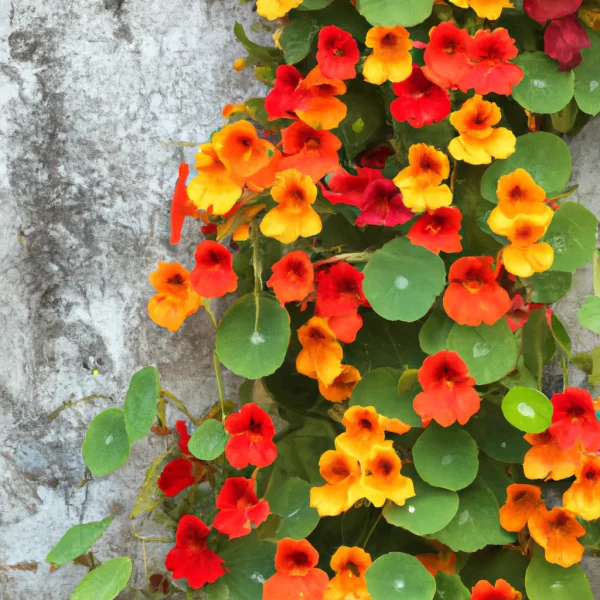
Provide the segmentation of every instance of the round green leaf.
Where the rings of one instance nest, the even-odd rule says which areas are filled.
[[[223,454],[228,437],[221,422],[214,419],[208,419],[196,428],[189,441],[188,446],[190,453],[200,460],[213,460]]]
[[[413,388],[411,392],[404,394],[398,393],[398,384],[403,371],[399,369],[385,367],[375,369],[367,373],[358,383],[354,389],[350,401],[350,406],[373,406],[379,414],[389,418],[395,418],[410,426],[417,427],[422,427],[422,420],[413,409],[413,399],[419,389]]]
[[[54,567],[57,568],[68,562],[72,561],[88,551],[93,544],[100,538],[112,521],[114,517],[110,516],[101,521],[72,526],[63,536],[53,549],[48,554],[45,560]]]
[[[525,75],[523,79],[512,91],[513,98],[522,106],[532,112],[544,114],[551,114],[559,111],[567,105],[573,96],[574,90],[574,76],[572,71],[559,72],[558,63],[550,58],[543,52],[529,52],[518,55],[513,62],[522,68]]]
[[[411,27],[425,21],[431,14],[433,6],[433,0],[357,0],[357,7],[359,11],[367,20],[372,25],[389,27],[398,26]]]
[[[258,294],[248,294],[231,306],[224,316],[218,328],[216,339],[216,348],[218,356],[225,366],[236,374],[249,379],[258,379],[272,373],[283,363],[290,339],[290,327],[288,313],[272,295],[266,293]]]
[[[435,580],[420,562],[413,556],[398,552],[392,552],[384,555],[377,559],[366,572],[366,578],[368,591],[373,600],[433,600],[436,588]]]
[[[530,600],[595,600],[589,582],[583,570],[578,564],[565,569],[558,565],[548,563],[540,552],[536,552],[527,570],[525,580],[527,594]]]
[[[451,522],[442,530],[430,536],[448,546],[454,551],[474,552],[483,548],[488,545],[505,545],[515,541],[515,536],[506,532],[501,528],[499,520],[499,506],[494,495],[488,487],[477,479],[471,486],[459,492],[459,507],[457,513]]]
[[[126,428],[125,415],[123,409],[112,408],[102,412],[93,419],[88,428],[82,447],[82,456],[91,473],[96,476],[103,476],[117,469],[126,462],[130,452],[130,447]]]
[[[418,439],[413,448],[413,457],[415,468],[424,481],[430,485],[450,490],[460,490],[470,485],[476,478],[479,465],[477,445],[469,433],[457,425],[446,428],[441,427],[436,423],[431,423]]]
[[[432,312],[428,319],[422,327],[419,333],[419,340],[422,350],[428,354],[432,355],[442,350],[446,349],[447,338],[454,324],[453,320],[449,318],[443,308],[439,307]]]
[[[586,298],[584,305],[579,310],[578,315],[580,324],[584,327],[595,333],[600,334],[600,297],[596,296],[590,296]]]
[[[308,11],[319,10],[324,8],[331,4],[333,0],[305,0],[298,6],[296,10],[304,11]]]
[[[524,280],[525,285],[533,288],[532,302],[536,303],[551,304],[556,302],[562,298],[572,286],[572,274],[568,272],[552,271],[546,271],[546,272],[534,274],[533,276]]]
[[[582,64],[574,70],[575,78],[575,98],[580,109],[586,113],[593,115],[597,115],[600,111],[600,74],[597,67],[600,63],[600,35],[587,29],[592,44],[590,48],[583,49],[581,53],[583,58]]]
[[[397,238],[386,244],[373,255],[364,270],[363,291],[376,313],[389,320],[413,322],[422,317],[427,313],[437,295],[441,293],[445,285],[445,267],[441,258],[422,247],[412,245],[407,238]]]
[[[442,529],[452,520],[458,509],[458,495],[453,491],[430,486],[421,479],[413,465],[404,465],[401,473],[412,480],[415,488],[415,496],[408,499],[404,506],[399,506],[394,503],[388,503],[383,512],[384,518],[391,524],[408,530],[417,535],[424,535],[434,533]]]
[[[78,585],[71,596],[71,600],[112,600],[125,588],[132,574],[132,562],[130,558],[116,558],[105,562],[98,567],[89,572]]]
[[[458,575],[451,575],[440,571],[435,575],[436,585],[436,595],[434,596],[434,600],[470,600],[471,594]]]
[[[481,405],[480,410],[470,419],[465,428],[475,440],[479,448],[490,457],[504,463],[522,463],[526,452],[530,449],[530,445],[523,439],[523,433],[515,428],[503,417],[500,407],[484,399]]]
[[[468,365],[469,373],[474,378],[479,386],[499,380],[514,368],[518,357],[517,345],[506,321],[502,319],[492,326],[483,325],[472,327],[455,324],[449,335],[447,345],[449,350],[455,350]]]
[[[156,417],[157,405],[160,395],[160,382],[158,370],[153,366],[149,366],[138,371],[132,376],[125,400],[124,405],[127,432],[131,444],[144,437],[148,434]]]
[[[569,147],[560,137],[546,132],[537,132],[524,135],[517,138],[516,151],[507,160],[496,160],[486,171],[481,182],[481,193],[485,199],[497,203],[497,188],[499,178],[513,172],[519,168],[525,169],[533,178],[537,184],[545,190],[548,197],[553,197],[562,192],[567,185],[572,172],[572,162]]]
[[[545,395],[537,390],[526,387],[513,387],[505,396],[502,402],[502,411],[507,421],[517,428],[527,433],[540,433],[544,431],[551,425],[553,409],[553,405]]]
[[[543,240],[551,245],[554,251],[554,261],[550,269],[554,271],[573,271],[584,266],[592,259],[596,245],[596,237],[598,225],[598,219],[588,210],[583,206],[574,202],[563,203],[554,216]]]

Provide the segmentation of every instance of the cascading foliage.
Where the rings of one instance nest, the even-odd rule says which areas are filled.
[[[168,544],[164,572],[149,572],[134,598],[202,598],[219,600],[593,600],[589,584],[579,564],[585,552],[600,549],[600,424],[591,392],[568,385],[569,371],[587,372],[590,386],[600,384],[600,348],[574,355],[568,332],[550,307],[570,290],[573,273],[597,257],[597,218],[575,200],[570,152],[561,134],[576,135],[600,107],[600,4],[578,0],[257,0],[258,14],[276,22],[275,47],[257,46],[237,23],[234,31],[247,52],[233,67],[251,70],[268,87],[265,96],[223,108],[224,124],[200,148],[194,165],[181,164],[171,207],[171,243],[179,243],[184,223],[199,242],[189,271],[179,263],[160,263],[149,279],[156,292],[147,306],[153,322],[173,333],[204,311],[216,329],[215,370],[220,398],[206,418],[196,419],[179,399],[162,388],[154,366],[135,373],[122,409],[107,409],[92,421],[82,449],[92,475],[103,476],[125,463],[133,443],[147,435],[168,436],[169,449],[152,463],[131,516],[140,542]],[[76,600],[113,599],[127,584],[133,567],[128,557],[100,562],[89,549],[110,523],[111,518],[72,528],[47,557],[55,568],[74,559],[92,568],[71,597]],[[580,324],[600,334],[600,297],[588,296],[579,311]],[[239,409],[223,393],[222,366],[242,377]],[[543,389],[544,366],[562,366],[562,389]],[[213,315],[210,298],[238,296],[219,322]],[[164,538],[144,533],[149,519],[167,529]],[[170,429],[166,404],[186,415]]]

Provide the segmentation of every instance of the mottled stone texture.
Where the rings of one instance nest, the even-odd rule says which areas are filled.
[[[191,269],[198,230],[188,223],[181,247],[168,244],[168,208],[177,168],[185,153],[172,141],[202,142],[218,126],[223,103],[238,102],[260,91],[249,73],[234,73],[231,63],[244,53],[231,32],[236,19],[249,26],[257,19],[250,6],[227,0],[0,0],[0,281],[3,299],[0,305],[0,596],[2,600],[65,600],[86,569],[69,565],[50,575],[43,557],[71,524],[117,515],[104,539],[96,546],[100,559],[129,554],[136,559],[138,580],[141,561],[140,544],[129,533],[128,515],[147,464],[164,445],[157,439],[136,443],[128,464],[114,475],[78,486],[85,474],[80,449],[87,424],[103,408],[121,405],[131,372],[147,364],[157,364],[165,386],[199,415],[217,399],[212,366],[213,331],[205,315],[199,312],[175,335],[159,329],[148,320],[145,307],[152,290],[145,279],[158,260],[179,260]],[[45,416],[67,400],[97,393],[113,398],[76,406],[48,424]],[[37,572],[10,568],[23,562],[39,563]],[[228,380],[229,393],[235,394],[235,382]]]
[[[151,325],[144,308],[151,292],[145,277],[159,259],[179,259],[189,267],[197,232],[188,224],[181,247],[168,245],[168,202],[183,150],[167,141],[202,142],[220,122],[220,106],[252,95],[250,76],[231,71],[232,61],[242,53],[231,32],[234,19],[249,25],[256,20],[249,7],[231,0],[0,0],[0,281],[2,293],[0,309],[0,599],[5,600],[66,600],[86,569],[69,565],[50,575],[43,561],[47,551],[70,525],[115,515],[115,520],[96,548],[100,560],[127,554],[135,558],[135,580],[140,581],[141,545],[131,536],[128,515],[147,464],[164,446],[158,439],[136,443],[128,464],[111,476],[79,485],[85,474],[79,450],[87,424],[102,408],[121,405],[131,372],[149,363],[159,366],[164,386],[182,398],[197,415],[216,400],[211,354],[215,337],[203,313],[189,320],[178,334],[171,335]],[[599,214],[596,177],[600,156],[600,121],[596,120],[572,144],[575,167],[573,180],[581,185],[575,198]],[[577,327],[576,310],[591,291],[590,271],[577,273],[575,289],[559,306],[561,317],[571,327]],[[80,405],[48,423],[46,415],[67,400],[97,393],[113,398]],[[576,334],[577,349],[590,349],[600,341],[589,334]],[[150,562],[159,565],[161,547],[150,553]],[[13,568],[20,563],[31,563],[32,571]],[[235,381],[227,380],[229,394],[235,394]]]

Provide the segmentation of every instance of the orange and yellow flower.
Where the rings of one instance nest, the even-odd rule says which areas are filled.
[[[409,33],[405,28],[400,26],[392,27],[383,27],[377,26],[370,29],[367,33],[365,45],[374,50],[366,59],[363,66],[363,78],[370,83],[380,85],[387,81],[400,82],[408,78],[412,73],[412,58],[410,52],[413,46]]]
[[[362,472],[358,460],[339,449],[326,451],[319,460],[320,473],[327,483],[320,487],[315,487],[310,490],[310,506],[316,509],[321,517],[338,515],[347,510],[363,496],[360,480]]]
[[[360,373],[356,368],[350,365],[342,365],[342,371],[334,380],[330,385],[326,385],[321,381],[319,381],[319,390],[322,396],[331,402],[339,403],[351,397],[353,389],[361,378]]]
[[[512,225],[505,235],[512,243],[503,249],[502,260],[507,271],[520,277],[529,277],[536,273],[544,272],[552,266],[554,259],[554,249],[546,242],[538,242],[545,233],[548,227],[537,224],[535,218],[528,215],[519,215],[513,219]]]
[[[506,159],[515,152],[516,137],[509,129],[502,127],[494,128],[501,120],[501,110],[495,103],[486,101],[480,95],[476,95],[465,101],[460,110],[451,114],[450,121],[460,135],[451,141],[448,148],[451,155],[456,159],[475,165],[490,164],[493,158]]]
[[[567,509],[588,521],[596,520],[600,518],[600,457],[589,456],[583,460],[576,474],[576,480],[567,491],[563,494],[563,506]]]
[[[544,503],[541,498],[541,490],[538,486],[523,484],[513,484],[508,486],[506,503],[500,509],[500,524],[506,530],[512,532],[520,532],[527,524],[531,516],[540,510],[545,509]]]
[[[499,19],[504,8],[513,8],[513,4],[508,0],[449,0],[455,5],[461,8],[472,8],[478,16],[483,19],[487,19],[493,21]]]
[[[256,7],[257,13],[261,16],[272,21],[283,17],[291,10],[298,7],[302,2],[304,0],[257,0]]]
[[[260,230],[265,236],[274,238],[284,244],[294,243],[299,237],[309,237],[318,234],[322,228],[321,218],[311,206],[316,201],[317,189],[310,177],[290,168],[277,174],[276,182],[271,189],[271,196],[278,205],[267,213],[260,224]]]
[[[325,318],[313,317],[297,331],[299,340],[303,348],[297,356],[296,368],[299,373],[320,381],[325,385],[332,385],[335,380],[342,372],[343,368],[341,363],[343,355],[343,350],[335,335],[328,325]]]
[[[579,444],[567,450],[561,450],[553,436],[547,432],[537,434],[527,434],[523,437],[533,446],[525,455],[523,464],[525,476],[529,479],[544,479],[561,480],[571,477],[575,474],[581,458],[581,448]]]
[[[360,547],[352,547],[342,546],[333,554],[330,564],[331,569],[337,574],[330,581],[327,590],[322,600],[371,600],[370,594],[368,593],[365,576],[367,569],[371,566],[372,562],[371,556]]]
[[[410,478],[401,475],[401,460],[394,450],[392,441],[373,445],[365,463],[364,472],[361,480],[361,484],[364,496],[376,507],[381,507],[388,499],[398,505],[404,505],[408,498],[415,496],[414,484]]]
[[[336,439],[336,447],[359,460],[363,461],[369,456],[371,449],[374,445],[383,443],[385,439],[385,431],[380,421],[380,417],[373,407],[353,406],[346,411],[342,420],[342,424],[346,427],[346,432],[339,435]]]
[[[394,178],[394,182],[403,194],[403,201],[406,206],[416,213],[437,209],[444,206],[449,206],[452,202],[452,193],[449,187],[441,184],[449,175],[449,161],[447,156],[442,152],[435,149],[435,147],[421,143],[411,146],[408,155],[409,166],[404,169]]]
[[[315,66],[298,85],[299,100],[295,111],[298,118],[315,130],[330,130],[336,128],[347,115],[347,106],[335,96],[346,94],[346,84],[342,81],[324,77],[319,66]]]
[[[585,535],[585,529],[575,518],[571,512],[563,508],[556,507],[549,511],[545,509],[539,510],[530,517],[528,524],[530,533],[535,542],[545,549],[545,557],[548,562],[567,568],[581,561],[585,547],[576,539]]]

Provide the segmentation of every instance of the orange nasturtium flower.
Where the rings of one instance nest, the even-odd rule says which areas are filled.
[[[435,147],[420,143],[410,147],[408,155],[409,166],[398,173],[393,181],[402,192],[404,205],[416,213],[428,210],[435,210],[444,206],[449,206],[452,202],[452,193],[449,187],[441,184],[449,175],[449,161],[447,156],[442,152],[435,149]]]
[[[574,513],[589,521],[595,520],[600,518],[600,458],[592,456],[585,458],[577,472],[575,481],[567,491],[563,494],[563,506]]]
[[[468,374],[468,367],[459,354],[453,351],[442,350],[434,355],[427,357],[419,370],[418,379],[423,389],[414,399],[413,404],[415,412],[420,416],[422,420],[432,419],[444,427],[448,427],[457,421],[463,426],[479,410],[481,401],[480,397],[474,388],[475,379]]]
[[[346,427],[346,432],[339,435],[336,439],[336,447],[359,460],[362,461],[367,459],[374,444],[382,444],[385,439],[385,431],[380,422],[380,418],[376,411],[373,407],[353,406],[346,411],[342,420],[342,424]]]
[[[278,301],[283,305],[289,302],[302,302],[314,289],[314,269],[310,259],[307,254],[300,250],[296,250],[287,254],[272,266],[273,275],[267,282],[267,286],[272,288]]]
[[[218,157],[228,170],[236,176],[246,179],[268,165],[270,157],[274,151],[274,146],[266,140],[259,138],[256,130],[253,124],[246,120],[242,120],[225,126],[212,136],[212,143]]]
[[[388,418],[380,415],[380,423],[386,432],[394,433],[398,435],[402,435],[410,430],[411,426],[404,423],[396,418]]]
[[[196,312],[203,302],[202,298],[192,287],[189,272],[180,264],[176,262],[171,263],[159,262],[157,270],[150,274],[149,281],[157,292],[150,300],[148,306],[148,312],[150,317],[156,324],[173,332],[179,329],[187,317]]]
[[[495,103],[483,100],[482,96],[476,95],[465,101],[460,110],[451,114],[450,122],[460,135],[451,141],[448,148],[451,155],[456,159],[475,165],[490,164],[493,158],[506,159],[515,152],[516,137],[509,129],[502,127],[494,128],[501,120],[501,110]]]
[[[341,402],[351,397],[353,389],[361,378],[360,372],[354,367],[350,365],[342,365],[342,371],[329,386],[319,380],[319,390],[323,397],[332,402]]]
[[[494,585],[485,580],[479,581],[472,589],[471,594],[471,600],[522,600],[522,593],[516,590],[507,582],[499,578]]]
[[[513,8],[513,4],[508,0],[449,0],[455,5],[461,8],[472,8],[481,19],[496,20],[500,18],[503,8]]]
[[[438,572],[441,572],[452,575],[456,575],[456,553],[449,551],[443,551],[439,553],[428,553],[415,556],[434,578]]]
[[[506,502],[500,509],[500,524],[506,530],[512,532],[520,532],[527,524],[531,516],[541,509],[546,510],[541,495],[541,488],[535,485],[519,484],[512,484],[507,487],[507,498]]]
[[[300,237],[309,237],[318,234],[322,228],[321,219],[312,207],[316,199],[317,193],[316,186],[309,177],[294,169],[290,169],[280,172],[277,176],[275,185],[271,189],[271,195],[278,205],[267,213],[260,224],[260,230],[265,236],[274,238],[284,244],[290,244],[294,242]]]
[[[371,596],[368,592],[365,575],[367,570],[372,564],[371,556],[360,547],[353,547],[341,546],[334,554],[331,559],[330,567],[336,574],[330,581],[327,590],[322,600],[371,600]]]
[[[545,549],[545,557],[548,562],[567,568],[581,561],[585,547],[576,539],[583,536],[586,532],[584,527],[577,521],[571,512],[563,508],[556,507],[549,511],[544,509],[537,512],[530,517],[528,525],[531,536],[537,544]]]
[[[459,258],[450,268],[448,278],[450,283],[444,294],[443,301],[444,309],[450,318],[462,325],[477,326],[483,324],[492,325],[502,318],[511,308],[512,302],[507,291],[498,284],[496,280],[497,275],[492,268],[494,258],[489,256]]]
[[[203,297],[208,298],[221,297],[236,290],[238,278],[233,269],[233,258],[231,252],[220,243],[210,240],[204,240],[197,247],[195,253],[196,264],[190,276],[193,288]]]
[[[304,325],[298,331],[299,340],[303,348],[298,355],[296,362],[296,368],[299,373],[320,381],[330,386],[341,373],[343,368],[341,363],[343,355],[343,350],[335,335],[328,325],[326,319],[319,317],[313,317]]]
[[[376,507],[381,507],[388,499],[400,506],[404,505],[408,498],[415,496],[414,484],[410,478],[401,475],[401,460],[394,450],[392,441],[387,441],[380,444],[373,445],[365,464],[365,472],[361,480],[361,484],[364,496]]]
[[[329,578],[325,572],[317,568],[319,555],[315,548],[306,540],[294,540],[290,538],[284,538],[278,542],[275,557],[275,568],[277,572],[263,584],[263,600],[322,600],[324,594],[329,582]]]
[[[529,479],[544,479],[561,480],[571,477],[576,474],[577,467],[581,460],[581,448],[579,444],[567,450],[562,450],[553,436],[548,431],[538,434],[527,434],[523,437],[533,446],[525,455],[523,464],[525,476]]]
[[[336,516],[347,510],[356,502],[363,497],[362,489],[360,484],[361,474],[361,469],[357,459],[339,449],[327,451],[322,455],[319,461],[320,473],[327,483],[320,487],[313,487],[310,491],[310,506],[316,509],[321,517],[330,516]]]
[[[298,7],[302,2],[304,0],[257,0],[256,6],[257,12],[260,16],[272,21],[280,18],[286,15],[291,10]]]
[[[412,57],[410,53],[413,44],[406,29],[400,26],[390,27],[375,26],[367,32],[365,45],[374,50],[366,59],[363,66],[363,78],[370,83],[380,85],[387,81],[400,82],[408,78],[412,73]]]
[[[195,167],[198,173],[192,180],[187,188],[189,198],[199,209],[207,211],[211,209],[213,214],[220,215],[227,213],[241,196],[244,180],[230,172],[225,165],[219,158],[212,143],[200,144],[201,152],[195,155],[196,161]]]

